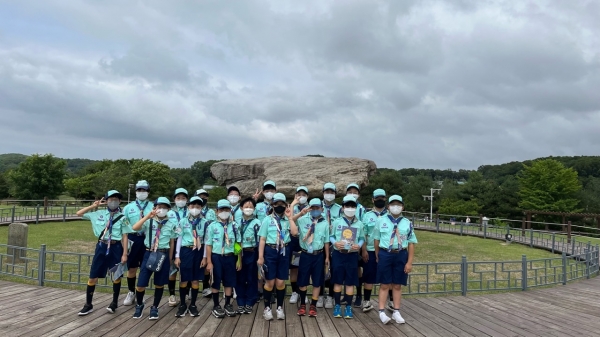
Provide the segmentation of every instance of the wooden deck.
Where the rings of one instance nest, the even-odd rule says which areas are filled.
[[[266,322],[261,317],[262,304],[253,314],[221,319],[211,316],[212,304],[206,299],[200,299],[198,306],[201,310],[199,317],[174,318],[175,309],[168,307],[165,296],[161,303],[159,321],[148,321],[148,308],[151,298],[146,300],[147,304],[143,319],[137,320],[132,319],[133,307],[119,307],[116,314],[109,314],[105,308],[109,303],[112,295],[97,292],[94,301],[94,313],[80,318],[77,313],[84,303],[84,292],[0,281],[0,336],[157,336],[161,335],[176,336],[321,336],[375,336],[379,337],[396,336],[598,336],[600,329],[600,278],[576,282],[565,286],[519,292],[461,297],[411,298],[403,300],[401,311],[407,323],[400,326],[392,322],[388,325],[381,324],[376,309],[366,314],[355,310],[355,318],[351,320],[332,317],[331,310],[319,309],[318,318],[298,317],[295,313],[295,305],[286,305],[286,320]]]

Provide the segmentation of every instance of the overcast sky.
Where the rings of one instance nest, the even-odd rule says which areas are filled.
[[[600,0],[567,1],[400,0],[208,1],[86,1],[0,1],[0,153],[52,153],[63,158],[149,158],[176,167],[187,167],[197,160],[285,155],[321,154],[330,157],[359,157],[374,160],[379,167],[458,168],[474,169],[483,164],[495,164],[552,155],[600,155]]]

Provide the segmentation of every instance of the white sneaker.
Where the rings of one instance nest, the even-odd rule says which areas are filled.
[[[318,298],[317,305],[316,303],[317,308],[323,308],[323,302],[324,304],[323,297],[324,296],[319,296]]]
[[[364,300],[362,304],[362,310],[363,312],[367,312],[373,309],[373,307],[370,301],[368,301]]]
[[[202,290],[202,296],[204,297],[208,297],[212,296],[212,292],[210,288],[209,288]]]
[[[237,294],[236,293],[235,288],[231,289],[233,290],[233,299],[236,299],[237,298]]]
[[[383,324],[388,324],[391,320],[384,312],[380,312],[379,315],[380,319]]]
[[[172,294],[169,298],[168,305],[171,307],[173,307],[177,306],[178,302],[177,298],[173,295]]]
[[[263,314],[263,318],[268,321],[272,320],[273,318],[272,312],[270,308],[269,309],[268,307],[264,309]]]
[[[285,319],[285,315],[284,311],[282,307],[278,307],[278,309],[276,311],[277,315],[277,319],[279,320],[283,320]]]
[[[128,292],[128,293],[123,303],[124,306],[129,306],[133,305],[133,304],[135,297],[135,293],[133,292]]]
[[[291,295],[289,303],[292,304],[296,304],[298,300],[299,296],[299,294],[295,292],[294,291]]]
[[[395,311],[392,316],[392,317],[397,324],[404,324],[405,322],[405,321],[399,312],[400,311]]]
[[[333,307],[333,298],[330,296],[328,296],[325,301],[325,303],[324,307],[327,309],[332,309]]]

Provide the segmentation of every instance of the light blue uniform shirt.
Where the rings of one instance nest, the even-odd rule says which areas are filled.
[[[246,220],[242,218],[236,220],[237,225],[241,234],[242,248],[253,248],[257,247],[260,239],[259,235],[259,231],[261,226],[261,222],[253,215],[250,219]]]
[[[237,225],[233,222],[222,223],[218,221],[213,221],[207,226],[205,241],[206,245],[212,246],[212,253],[221,255],[234,253],[234,248],[235,242],[241,243],[241,236]],[[225,228],[229,239],[229,245],[227,242],[225,234]]]
[[[158,240],[158,249],[166,249],[170,248],[170,240],[178,238],[178,223],[171,218],[167,217],[160,222],[158,218],[150,219],[144,222],[142,226],[142,230],[146,234],[144,242],[147,248],[153,248],[152,243],[153,245],[154,241],[159,223],[163,223]],[[150,232],[150,236],[148,235],[149,231],[150,225],[152,226]]]
[[[258,219],[262,222],[267,215],[269,210],[271,210],[271,203],[266,201],[264,201],[256,204],[255,213]]]
[[[413,230],[410,222],[407,218],[401,217],[397,227],[397,235],[393,235],[395,226],[391,219],[391,215],[388,215],[378,218],[373,235],[373,240],[379,240],[379,247],[386,249],[407,249],[409,242],[414,244],[418,243],[416,235]]]
[[[174,222],[175,221],[179,223],[180,221],[188,216],[188,211],[187,207],[177,208],[179,207],[175,206],[169,211],[168,216],[170,218],[174,218]]]
[[[370,212],[365,213],[362,219],[364,234],[365,232],[366,242],[367,246],[366,247],[367,251],[375,251],[373,233],[377,221],[380,216],[384,216],[388,214],[387,209],[384,208],[382,212],[380,213],[374,210],[368,211]]]
[[[323,203],[323,207],[322,216],[329,222],[330,228],[330,232],[331,232],[333,224],[336,218],[337,219],[342,216],[342,208],[340,204],[334,203],[329,206],[327,206],[324,201]]]
[[[199,217],[196,219],[190,216],[180,219],[178,226],[178,236],[182,237],[181,244],[182,247],[187,246],[194,246],[194,220],[199,220],[198,221],[195,226],[196,234],[199,239],[201,245],[204,241],[204,226],[206,222],[205,220]]]
[[[110,231],[107,227],[110,221],[110,213],[107,209],[84,213],[82,217],[83,219],[90,220],[95,237],[98,238],[104,231],[106,227],[107,229],[101,240],[115,240],[120,241],[123,234],[127,234],[132,231],[127,219],[125,216],[121,217],[118,221],[114,222]],[[123,213],[117,211],[113,216],[113,221]]]
[[[353,222],[349,226],[346,217],[335,219],[333,223],[333,228],[330,235],[330,240],[337,242],[342,241],[344,238],[342,234],[344,229],[348,227],[356,228],[357,230],[355,244],[359,244],[359,241],[364,241],[364,237],[363,226],[362,222],[356,217],[355,217]],[[356,252],[359,250],[353,250],[349,249],[354,252]],[[334,249],[339,250],[335,246],[334,244]]]
[[[303,205],[298,204],[294,206],[293,213],[293,215],[295,215],[301,212],[304,208],[309,207],[310,207],[308,203],[307,203]]]
[[[317,221],[313,229],[311,230],[314,220],[308,213],[298,219],[297,224],[299,235],[299,241],[301,248],[309,252],[323,249],[325,244],[329,242],[330,235],[329,226],[325,218],[321,216],[315,220]],[[313,238],[311,243],[309,243],[310,239],[309,230]]]
[[[152,211],[154,206],[153,202],[147,200],[143,202],[136,200],[126,205],[123,209],[123,213],[131,226],[138,222],[142,218],[147,214]]]
[[[277,244],[277,238],[280,233],[283,239],[283,243],[286,244],[290,242],[290,226],[289,221],[284,215],[280,222],[280,228],[278,225],[274,213],[272,215],[265,217],[262,221],[261,227],[259,231],[259,236],[266,238],[266,244],[270,244],[273,245]]]
[[[241,205],[238,203],[237,205],[233,206],[232,207],[231,213],[234,219],[235,222],[238,223],[238,219],[241,219],[243,216],[243,211],[242,213]]]

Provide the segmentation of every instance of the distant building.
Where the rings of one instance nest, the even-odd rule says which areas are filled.
[[[209,190],[213,189],[215,186],[213,185],[203,185],[202,189]]]

